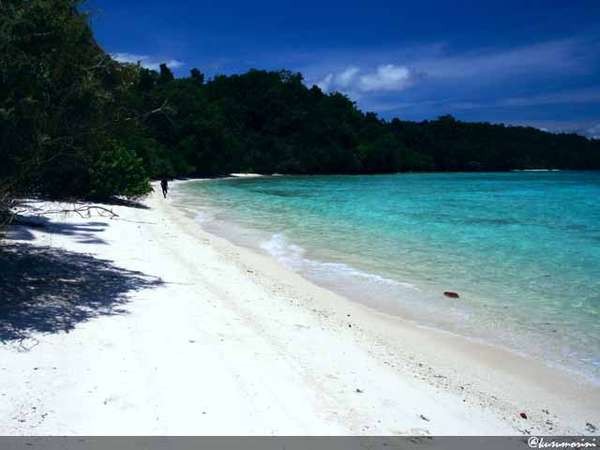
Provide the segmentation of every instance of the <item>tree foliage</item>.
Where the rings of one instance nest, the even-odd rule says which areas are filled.
[[[388,122],[371,113],[362,113],[351,100],[339,93],[324,94],[317,86],[307,87],[299,73],[252,70],[244,74],[226,76],[221,74],[206,82],[198,69],[193,69],[190,77],[161,82],[161,75],[147,76],[138,89],[146,101],[144,108],[150,110],[166,103],[172,106],[171,114],[154,117],[147,124],[157,142],[167,147],[173,173],[181,175],[212,175],[248,171],[267,173],[320,174],[341,173],[383,173],[405,171],[499,171],[536,168],[559,169],[600,169],[600,142],[573,134],[555,134],[528,127],[513,127],[483,123],[464,123],[448,115],[431,121],[415,122],[394,119]]]
[[[141,160],[137,158],[130,159],[128,164],[116,164],[112,166],[111,179],[122,178],[130,180],[125,193],[121,185],[110,182],[98,190],[98,168],[112,156],[116,156],[120,137],[132,131],[142,135],[146,131],[136,124],[136,111],[124,102],[132,77],[137,77],[130,67],[119,65],[100,49],[94,40],[85,15],[78,11],[79,2],[71,0],[3,0],[2,5],[0,27],[0,137],[2,166],[0,173],[3,185],[20,194],[35,193],[56,197],[110,195],[120,194],[141,195],[149,190]],[[132,170],[139,171],[140,177],[128,177]]]

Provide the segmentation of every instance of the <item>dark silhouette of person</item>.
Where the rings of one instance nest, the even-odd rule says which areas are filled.
[[[166,178],[162,178],[160,182],[163,195],[165,199],[166,199],[168,191],[168,181]]]

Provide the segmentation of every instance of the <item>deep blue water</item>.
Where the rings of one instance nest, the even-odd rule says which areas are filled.
[[[600,172],[516,172],[464,174],[407,174],[374,176],[278,177],[210,181],[185,184],[180,187],[178,202],[197,213],[200,222],[208,229],[241,243],[263,249],[310,279],[384,311],[397,313],[421,323],[499,344],[583,373],[597,379],[600,373]],[[449,300],[441,294],[448,289],[460,293],[460,300]]]

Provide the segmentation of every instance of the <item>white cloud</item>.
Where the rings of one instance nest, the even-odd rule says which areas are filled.
[[[124,52],[112,53],[111,57],[117,61],[123,63],[140,64],[142,67],[153,70],[159,70],[160,64],[165,63],[170,69],[175,69],[184,66],[184,63],[175,59],[163,59],[151,56],[134,54]]]
[[[376,72],[367,74],[360,77],[360,88],[364,91],[397,91],[402,90],[408,87],[413,83],[414,79],[413,73],[406,66],[398,66],[391,64],[378,66]]]
[[[357,75],[360,71],[360,69],[356,67],[349,67],[338,74],[328,73],[325,77],[316,84],[324,91],[340,90],[350,88]]]
[[[333,83],[334,76],[332,73],[328,73],[323,79],[316,83],[318,87],[322,90],[326,92],[330,91],[332,87],[332,81]]]
[[[338,73],[329,73],[322,78],[317,84],[323,91],[340,91],[357,95],[361,93],[371,92],[392,91],[400,91],[409,87],[416,81],[417,77],[415,72],[407,67],[391,64],[381,65],[370,71],[366,71],[354,66],[350,66]]]
[[[508,80],[514,80],[516,84],[536,81],[545,82],[549,79],[559,79],[564,77],[587,76],[596,72],[600,64],[600,35],[583,35],[566,39],[543,41],[532,44],[506,47],[482,47],[460,52],[443,43],[397,48],[372,49],[360,53],[353,50],[338,50],[319,54],[315,61],[301,68],[309,80],[321,80],[318,84],[328,91],[337,90],[360,97],[397,92],[417,84],[425,90],[429,88],[439,97],[439,92],[461,92],[475,91],[483,86],[502,86],[505,93],[511,91],[506,89]],[[426,83],[420,83],[421,75],[426,75]],[[546,99],[549,104],[555,99]]]
[[[345,87],[349,87],[354,80],[356,76],[360,71],[360,69],[356,67],[349,67],[337,76],[336,80],[338,85],[343,88]]]
[[[430,55],[420,59],[413,60],[412,65],[424,71],[433,79],[442,79],[446,80],[455,79],[476,78],[480,80],[492,79],[496,80],[506,77],[528,76],[541,74],[564,75],[579,74],[589,72],[590,64],[594,65],[599,59],[597,55],[598,47],[598,42],[572,38],[568,39],[541,42],[530,45],[518,46],[510,48],[482,48],[466,53],[450,55],[443,52],[437,55]]]
[[[595,139],[600,139],[600,123],[594,125],[586,130],[582,133],[588,137]]]

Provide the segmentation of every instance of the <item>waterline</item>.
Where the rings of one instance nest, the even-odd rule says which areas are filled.
[[[232,241],[265,251],[287,266],[315,282],[379,310],[399,314],[417,322],[525,352],[551,363],[579,371],[597,379],[600,368],[600,330],[598,321],[600,304],[600,211],[594,200],[600,193],[599,173],[546,173],[397,175],[365,177],[286,177],[189,183],[181,187],[179,203],[195,213],[201,212],[201,226]],[[460,292],[458,301],[442,296],[448,290]]]

